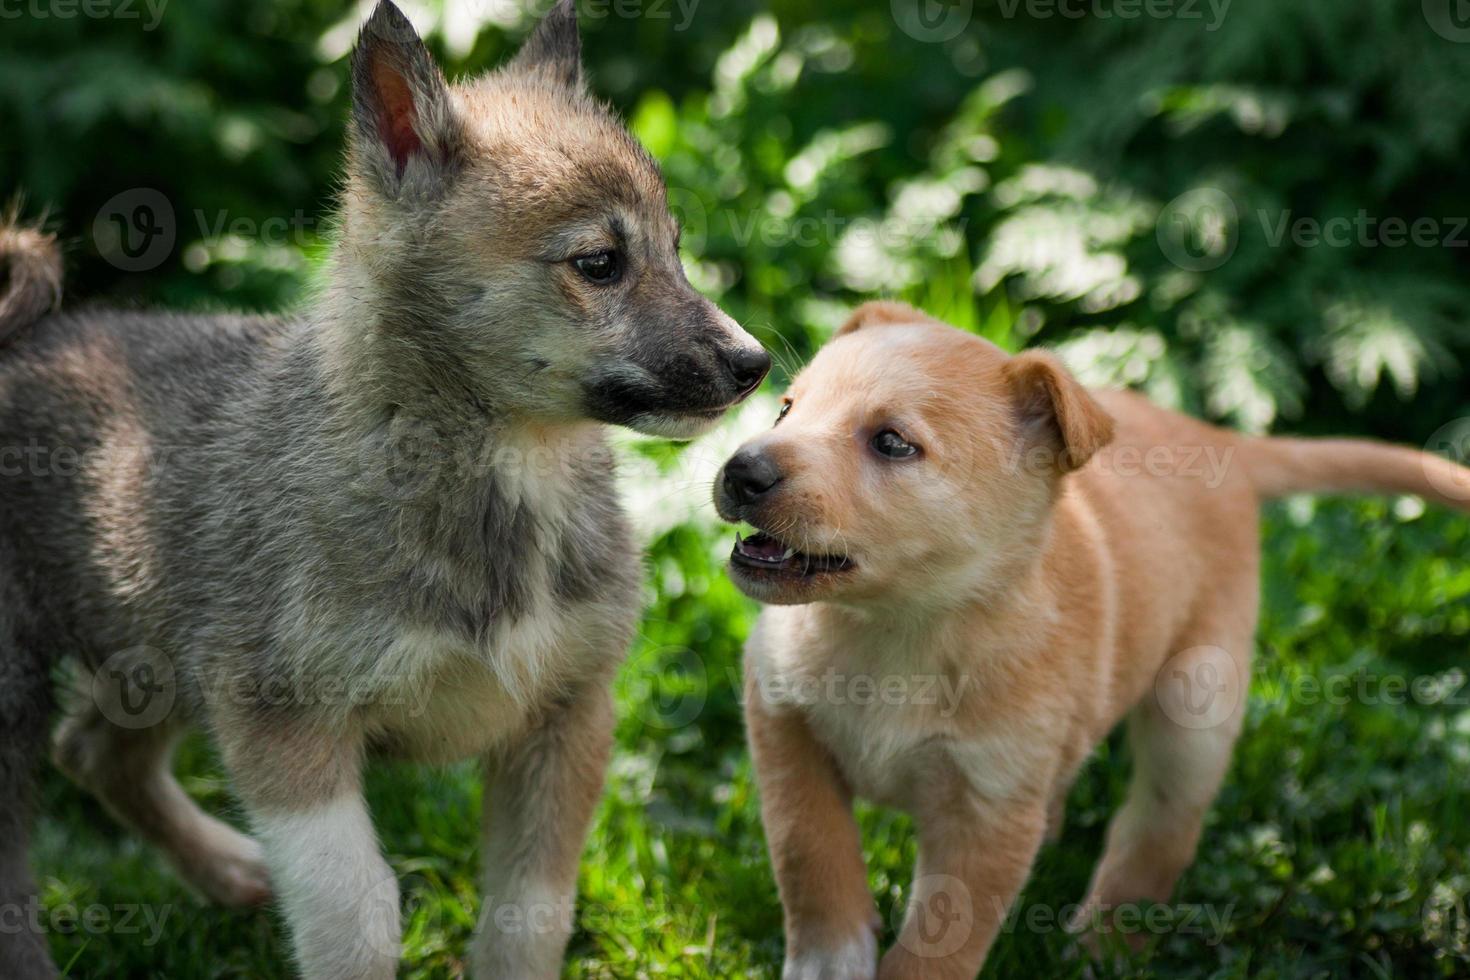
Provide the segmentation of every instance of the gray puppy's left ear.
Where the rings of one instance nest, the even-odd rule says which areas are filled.
[[[381,0],[362,30],[352,58],[353,105],[351,143],[354,170],[363,174],[386,196],[396,199],[405,190],[431,194],[443,186],[459,166],[465,141],[465,130],[453,107],[445,78],[410,22],[390,0]]]
[[[539,74],[554,83],[576,91],[582,89],[581,44],[574,0],[559,0],[540,22],[509,65],[512,70]]]

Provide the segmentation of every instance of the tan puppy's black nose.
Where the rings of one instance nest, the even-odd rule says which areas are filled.
[[[758,386],[770,369],[771,359],[763,348],[757,346],[739,348],[723,352],[722,358],[733,381],[742,394],[747,394]]]
[[[730,459],[725,466],[722,483],[725,493],[736,504],[752,504],[767,493],[781,481],[782,475],[775,463],[767,455],[743,449]]]

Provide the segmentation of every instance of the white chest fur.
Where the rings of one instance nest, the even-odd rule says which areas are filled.
[[[1052,753],[1048,735],[1031,726],[1014,724],[1014,711],[996,712],[996,725],[987,724],[988,704],[1007,699],[1003,678],[979,664],[959,669],[938,669],[928,659],[878,638],[837,637],[801,618],[801,612],[768,609],[748,654],[757,682],[757,693],[773,711],[800,711],[815,736],[831,753],[857,795],[906,810],[940,767],[961,774],[977,795],[995,799],[1011,798],[1027,784],[1044,778]]]
[[[493,650],[478,648],[455,636],[407,630],[395,645],[395,655],[414,668],[384,688],[381,698],[364,714],[369,729],[386,752],[422,762],[443,763],[478,755],[519,735],[557,697],[608,676],[622,656],[627,632],[606,608],[592,607],[548,610],[539,617],[527,617],[501,634]]]

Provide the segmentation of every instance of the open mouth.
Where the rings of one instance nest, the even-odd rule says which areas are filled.
[[[730,562],[743,570],[797,577],[812,577],[820,574],[842,572],[854,567],[852,560],[843,555],[801,553],[763,530],[743,539],[737,534]]]

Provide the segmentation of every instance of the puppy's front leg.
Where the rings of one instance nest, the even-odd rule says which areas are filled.
[[[301,972],[307,980],[393,980],[400,952],[400,917],[397,881],[381,854],[361,789],[361,742],[355,734],[327,730],[293,719],[276,716],[232,721],[219,727],[224,758],[264,851],[273,886],[289,926]]]
[[[786,952],[783,980],[865,980],[874,976],[878,919],[868,887],[859,831],[853,816],[851,793],[828,751],[819,743],[798,711],[774,711],[763,702],[759,685],[751,674],[746,683],[746,720],[761,796],[762,819],[785,914]]]
[[[572,700],[548,712],[527,737],[487,759],[482,851],[484,865],[482,907],[471,954],[472,974],[479,980],[554,980],[559,976],[564,950],[573,927],[578,866],[592,814],[600,796],[613,739],[614,718],[609,692],[598,682]]]
[[[1021,798],[1002,801],[974,798],[957,778],[939,780],[930,800],[914,814],[919,835],[919,855],[905,921],[895,945],[884,956],[878,974],[880,980],[974,980],[1005,918],[1026,880],[1045,833],[1047,810],[1044,786]]]

